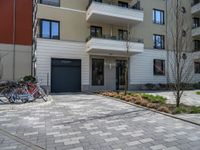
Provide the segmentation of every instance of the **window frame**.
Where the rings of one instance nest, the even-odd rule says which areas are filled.
[[[153,35],[153,48],[156,49],[163,49],[161,50],[165,49],[165,36],[164,35],[154,34]],[[157,45],[156,37],[161,37],[161,46],[160,47],[158,46]]]
[[[161,25],[165,25],[165,11],[164,10],[156,9],[154,7],[153,12],[153,23],[156,24]],[[159,20],[161,21],[157,22],[156,12],[160,12],[160,16]]]
[[[104,71],[105,67],[104,64],[105,60],[101,58],[92,58],[92,67],[91,72],[92,70],[92,75],[91,82],[92,86],[104,86],[105,85],[104,81],[105,83],[105,69]],[[95,83],[94,77],[95,75],[93,73],[93,63],[95,60],[100,61],[102,61],[102,68],[103,66],[102,70],[102,74],[101,74],[103,78],[102,79],[102,83],[98,84],[99,83]],[[99,76],[100,76],[99,72],[98,75]]]
[[[195,52],[200,51],[200,40],[196,40],[192,41],[194,42],[194,50]]]
[[[60,40],[60,21],[52,20],[45,19],[41,19],[40,22],[40,38],[47,39]],[[43,37],[43,33],[42,22],[45,21],[46,21],[50,23],[49,32],[49,37]],[[52,23],[58,23],[58,38],[52,38]]]
[[[40,0],[40,4],[53,6],[58,7],[60,7],[60,0],[58,0],[58,4],[56,5],[50,3],[46,3],[42,2],[45,0]]]
[[[123,40],[124,41],[128,39],[128,30],[120,29],[118,29],[118,38],[119,40]],[[120,36],[120,31],[122,34],[122,39]],[[125,36],[126,33],[126,38]]]
[[[200,74],[200,62],[196,61],[194,63],[194,73],[196,74]],[[197,64],[199,68],[197,69],[199,70],[196,70],[196,66]]]
[[[97,36],[97,31],[96,33],[97,29],[100,29],[100,36],[101,38],[102,36],[102,27],[100,26],[90,26],[90,36],[92,37],[99,37],[99,36]],[[95,28],[95,36],[92,35],[91,32],[92,34],[91,29],[94,28]]]
[[[154,76],[165,76],[165,71],[166,73],[165,66],[165,60],[159,59],[154,59],[153,62],[153,72]],[[155,70],[157,69],[156,66],[156,61],[161,61],[162,64],[162,68],[161,69],[163,70],[159,71],[163,73],[159,73],[159,72]]]

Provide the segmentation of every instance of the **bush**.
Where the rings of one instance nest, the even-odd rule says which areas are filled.
[[[194,107],[191,107],[190,113],[200,113],[200,107],[192,106]]]
[[[149,108],[156,109],[159,107],[158,104],[152,103],[151,103],[147,104],[148,109]]]
[[[171,112],[168,107],[164,106],[161,106],[156,110],[167,113],[171,113]]]
[[[26,82],[32,82],[32,83],[36,82],[36,78],[30,75],[28,76],[23,77],[23,81]]]
[[[142,94],[141,96],[145,99],[151,102],[152,103],[156,103],[165,104],[166,98],[162,96],[156,95],[156,96],[149,94]]]
[[[145,87],[149,90],[154,90],[155,88],[155,84],[147,83],[149,84],[145,84]]]
[[[173,111],[172,113],[175,114],[187,113],[188,111],[188,109],[186,107],[182,106],[178,107],[176,107]]]
[[[195,93],[198,95],[200,95],[200,91],[199,91]]]

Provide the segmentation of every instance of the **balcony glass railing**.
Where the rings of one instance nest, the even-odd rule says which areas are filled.
[[[91,0],[88,5],[86,9],[87,10],[93,2],[96,3],[102,4],[109,5],[122,8],[127,9],[139,10],[143,10],[144,9],[138,6],[136,8],[136,5],[132,6],[125,7],[121,6],[120,6],[116,3],[112,3],[106,2],[108,3],[104,2],[100,2],[93,0]]]
[[[103,35],[93,36],[95,35],[90,35],[86,40],[87,43],[90,39],[94,38],[103,39],[112,40],[119,41],[123,41],[133,42],[140,43],[144,43],[144,40],[143,39],[135,38],[129,38],[129,40],[125,39],[127,38],[122,38],[118,36]]]

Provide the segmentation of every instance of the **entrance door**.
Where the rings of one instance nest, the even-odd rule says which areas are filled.
[[[125,78],[126,64],[126,60],[117,60],[116,63],[116,89],[119,90],[124,90],[125,86]]]

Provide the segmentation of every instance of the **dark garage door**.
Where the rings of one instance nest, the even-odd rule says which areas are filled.
[[[81,90],[81,60],[73,59],[52,59],[51,64],[52,71],[51,72],[51,92],[55,93],[62,92],[80,92]]]

